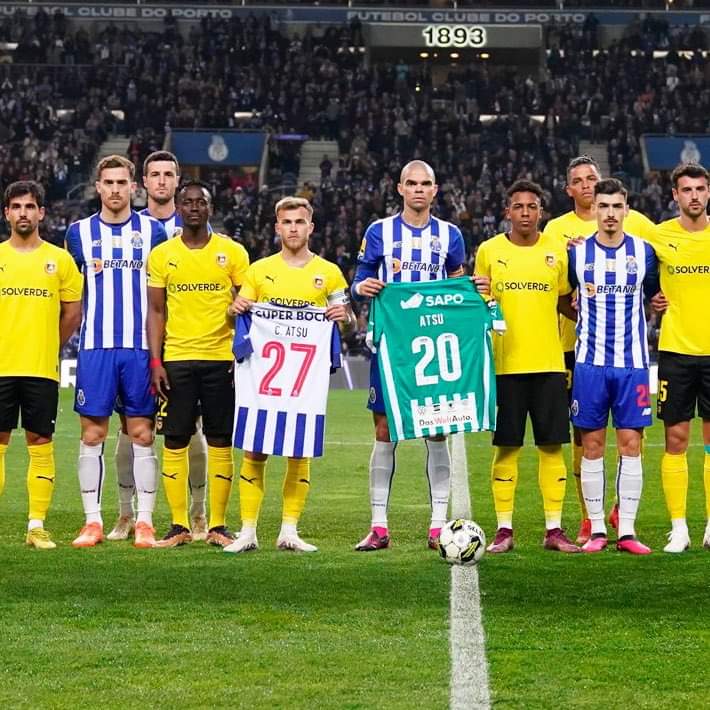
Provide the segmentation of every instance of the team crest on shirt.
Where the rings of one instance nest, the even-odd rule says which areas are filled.
[[[441,251],[442,247],[441,243],[438,237],[433,237],[430,242],[430,247],[431,251],[438,254]]]
[[[401,262],[400,260],[396,258],[392,258],[392,272],[395,273],[399,273],[401,270]]]
[[[94,272],[96,274],[102,273],[101,272],[103,268],[103,263],[101,259],[95,258],[91,260],[91,264]]]
[[[57,270],[57,266],[56,262],[52,261],[48,261],[45,265],[44,269],[47,274],[55,274]]]
[[[545,262],[548,267],[554,267],[556,263],[556,257],[552,254],[547,254],[545,257]]]
[[[83,406],[86,404],[86,400],[85,395],[83,389],[78,389],[76,395],[76,401],[79,406]]]
[[[588,283],[588,282],[584,284],[584,286],[586,294],[589,298],[594,298],[596,294],[595,285],[592,283]]]
[[[320,289],[319,290],[323,288],[325,283],[325,278],[321,275],[315,275],[313,279],[313,285],[316,289]]]
[[[137,231],[133,231],[131,239],[131,244],[134,248],[139,249],[143,247],[143,241],[142,234]]]
[[[627,273],[632,274],[636,274],[638,271],[638,264],[636,258],[632,255],[628,255],[626,258],[626,269]]]
[[[224,268],[227,264],[227,257],[226,255],[222,253],[218,253],[216,256],[216,262],[218,266]]]

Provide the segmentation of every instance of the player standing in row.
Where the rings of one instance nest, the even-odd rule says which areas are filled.
[[[531,418],[539,462],[538,472],[546,523],[544,548],[569,553],[581,552],[579,548],[568,540],[560,526],[567,473],[561,445],[569,441],[569,421],[564,360],[558,328],[558,309],[572,317],[577,317],[570,305],[566,248],[560,241],[538,231],[542,208],[542,189],[536,183],[519,179],[507,191],[506,217],[511,221],[511,232],[492,237],[478,248],[475,266],[475,274],[491,277],[491,292],[501,305],[508,331],[494,339],[498,408],[496,426],[493,442],[495,449],[492,471],[492,485],[498,528],[494,541],[487,548],[490,553],[504,553],[513,549],[513,516],[515,492],[518,478],[518,460],[524,441],[527,417]]]
[[[153,450],[154,434],[155,397],[151,390],[148,343],[145,329],[147,305],[146,265],[150,251],[167,238],[161,223],[131,210],[131,196],[135,188],[135,165],[123,156],[111,155],[101,160],[97,167],[96,188],[101,205],[99,213],[70,224],[66,237],[67,247],[84,276],[83,314],[77,363],[75,410],[80,414],[81,434],[79,461],[79,479],[86,522],[79,535],[73,542],[74,547],[91,547],[103,541],[101,501],[105,470],[104,445],[108,432],[110,418],[117,404],[122,408],[132,446],[134,474],[137,494],[137,515],[134,546],[151,548],[155,542],[152,520],[157,484],[157,459]]]
[[[147,156],[143,164],[143,183],[147,191],[148,205],[139,214],[157,219],[163,226],[168,238],[179,237],[182,232],[182,221],[175,202],[175,194],[180,181],[180,169],[176,156],[168,151],[156,151]],[[126,540],[133,531],[135,524],[133,502],[135,491],[135,483],[133,473],[133,453],[130,439],[127,434],[125,417],[121,411],[121,428],[118,435],[116,450],[116,463],[120,510],[118,519],[113,529],[106,537],[110,540]],[[198,541],[207,539],[207,525],[205,504],[206,488],[207,444],[201,429],[201,422],[198,417],[196,434],[191,438],[189,449],[189,484],[191,496],[190,521],[192,539]]]
[[[658,292],[657,260],[652,247],[640,238],[625,233],[624,222],[627,211],[627,191],[617,179],[604,179],[595,184],[595,210],[599,232],[569,251],[569,277],[571,286],[579,290],[575,374],[571,406],[572,422],[582,436],[583,456],[581,463],[581,479],[586,509],[591,520],[591,538],[582,546],[583,552],[600,552],[607,547],[607,533],[604,518],[605,481],[604,460],[607,424],[610,410],[617,438],[618,460],[616,486],[618,498],[618,550],[638,555],[650,554],[651,550],[636,539],[634,527],[643,484],[641,445],[643,428],[652,424],[649,381],[649,361],[644,304],[644,296],[649,298]]]
[[[544,230],[544,234],[558,239],[565,244],[573,239],[587,238],[597,231],[594,195],[594,187],[601,179],[600,168],[594,159],[586,155],[580,155],[569,162],[566,171],[566,193],[573,201],[573,209],[562,215],[549,221]],[[582,545],[591,537],[591,524],[585,506],[581,485],[581,466],[582,450],[581,433],[573,426],[572,458],[573,470],[578,499],[582,515],[582,519],[576,542]],[[574,372],[576,335],[575,322],[561,315],[559,320],[560,332],[566,368],[568,393],[571,399]],[[635,210],[630,210],[623,225],[626,233],[648,240],[654,228],[654,224],[642,214]],[[616,507],[610,516],[611,523],[616,525]]]
[[[9,185],[4,194],[4,216],[10,227],[10,238],[0,245],[0,414],[0,496],[5,484],[5,458],[12,430],[17,426],[20,411],[29,455],[27,475],[29,510],[26,543],[38,549],[52,549],[56,546],[43,526],[54,489],[55,463],[52,439],[54,433],[58,402],[58,351],[78,327],[81,317],[81,276],[67,252],[42,240],[39,233],[39,224],[44,217],[44,192],[35,181],[19,181]]]
[[[233,469],[231,440],[234,411],[233,360],[231,348],[234,332],[227,312],[235,291],[241,285],[249,263],[247,252],[240,244],[207,229],[213,198],[206,185],[190,181],[178,192],[178,213],[183,224],[182,233],[154,250],[149,257],[148,300],[148,331],[152,382],[160,398],[158,431],[165,436],[162,473],[165,490],[172,514],[172,526],[157,547],[174,547],[192,541],[188,515],[187,494],[190,438],[194,436],[198,407],[201,407],[207,444],[210,510],[207,542],[220,546],[229,545],[235,537],[226,529],[225,516],[233,481]]]
[[[687,451],[690,435],[690,421],[697,411],[702,420],[702,434],[705,451],[704,476],[707,522],[703,543],[710,550],[710,329],[707,325],[707,305],[710,301],[710,220],[707,214],[707,207],[710,196],[707,170],[697,163],[680,164],[672,173],[673,198],[678,204],[679,216],[664,222],[657,227],[651,241],[660,262],[661,307],[668,306],[662,320],[659,345],[657,415],[663,420],[665,429],[665,451],[661,466],[662,482],[672,526],[664,552],[681,553],[691,546],[686,516],[688,481]]]
[[[235,313],[244,314],[257,302],[294,307],[314,306],[326,308],[326,318],[350,325],[354,319],[347,299],[347,284],[338,266],[311,252],[309,248],[309,238],[315,227],[312,220],[313,208],[306,199],[286,196],[275,205],[275,230],[281,241],[281,252],[257,261],[248,268],[242,288],[232,307]],[[297,527],[310,489],[310,458],[288,456],[283,486],[283,504],[282,525],[277,540],[277,549],[314,553],[318,548],[300,538]],[[265,487],[265,469],[268,456],[260,451],[245,451],[239,481],[242,528],[235,542],[224,548],[226,552],[239,553],[258,548],[256,530]]]
[[[397,188],[403,199],[402,213],[373,222],[366,230],[359,253],[358,266],[351,289],[354,300],[361,301],[375,296],[390,282],[412,282],[437,280],[464,275],[465,245],[459,228],[433,216],[431,210],[438,188],[432,168],[424,161],[414,160],[403,166]],[[388,548],[390,540],[387,515],[390,491],[395,468],[395,444],[390,441],[377,356],[373,356],[370,365],[370,390],[368,408],[373,412],[375,440],[369,464],[371,517],[371,530],[355,548],[358,552]],[[440,529],[447,519],[450,481],[450,459],[445,435],[425,439],[427,450],[426,472],[428,477],[432,512],[427,542],[431,548],[437,549]]]

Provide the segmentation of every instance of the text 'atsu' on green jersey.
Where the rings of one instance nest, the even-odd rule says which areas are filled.
[[[486,303],[468,277],[440,281],[388,284],[371,302],[368,341],[378,358],[391,441],[462,432],[494,430],[496,398],[494,365],[490,332],[502,319],[494,302]]]

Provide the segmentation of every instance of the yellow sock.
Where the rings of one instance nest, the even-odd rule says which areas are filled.
[[[3,493],[5,484],[5,462],[6,452],[8,448],[8,444],[0,444],[0,496]]]
[[[286,524],[297,525],[304,508],[310,487],[310,458],[294,458],[288,457],[287,466],[283,484],[283,508],[282,521]]]
[[[242,462],[239,481],[240,510],[243,526],[256,527],[264,494],[264,484],[266,461],[258,461],[250,459],[245,455]]]
[[[55,465],[52,441],[44,444],[28,446],[29,460],[27,475],[27,483],[29,502],[29,519],[40,520],[45,520],[53,493],[55,476]]]
[[[171,511],[172,523],[189,529],[188,506],[188,485],[189,463],[188,447],[177,449],[163,448],[163,457],[162,476],[166,497]]]
[[[572,445],[572,450],[573,472],[577,496],[580,507],[582,518],[588,518],[582,487],[581,478],[581,462],[583,454],[583,447],[573,442]]]
[[[209,485],[208,489],[209,499],[209,528],[225,526],[225,515],[231,492],[234,472],[231,447],[214,447],[207,445],[207,466]]]
[[[520,447],[495,447],[495,453],[492,465],[491,475],[492,489],[498,524],[498,527],[512,528],[512,519],[514,507],[514,500],[518,477],[518,460],[520,452]]]
[[[562,507],[565,494],[567,471],[561,445],[549,446],[538,447],[539,466],[538,471],[539,484],[542,496],[547,529],[561,527]]]
[[[686,504],[688,485],[688,467],[686,454],[671,454],[667,452],[662,456],[661,469],[662,484],[667,506],[671,519],[686,519]]]
[[[710,519],[710,451],[707,450],[710,447],[706,447],[706,451],[704,458],[704,468],[703,466],[704,476],[705,497],[706,503],[706,516],[709,521]]]

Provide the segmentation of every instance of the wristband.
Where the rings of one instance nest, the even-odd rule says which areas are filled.
[[[149,363],[150,369],[154,369],[163,366],[162,360],[159,358],[151,358]]]

